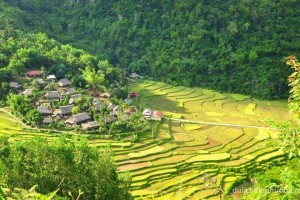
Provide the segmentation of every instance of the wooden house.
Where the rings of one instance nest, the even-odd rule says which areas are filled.
[[[130,76],[130,78],[134,79],[141,78],[141,76],[134,72],[135,73],[131,73]]]
[[[143,114],[144,118],[149,119],[151,118],[152,112],[150,109],[145,109],[143,112]]]
[[[32,89],[26,89],[20,94],[26,96],[31,96],[33,91]]]
[[[32,70],[28,72],[25,74],[29,77],[37,77],[41,76],[41,71],[39,70]]]
[[[48,75],[47,78],[47,80],[55,81],[56,80],[56,76],[54,75]]]
[[[64,95],[72,95],[76,92],[75,88],[66,88],[65,91]]]
[[[48,125],[52,123],[53,123],[53,119],[48,117],[47,117],[45,118],[44,118],[42,122],[43,124]]]
[[[130,99],[124,99],[124,102],[128,105],[130,105],[132,102],[132,100]]]
[[[151,115],[151,120],[154,120],[161,121],[161,120],[163,116],[162,112],[160,111],[153,111]]]
[[[137,98],[138,97],[138,93],[136,92],[130,92],[129,95],[130,98]]]
[[[19,83],[15,82],[10,82],[9,84],[10,88],[17,89],[21,88],[21,85]]]
[[[61,97],[60,93],[57,91],[49,91],[51,92],[47,92],[45,96],[46,99],[60,99]]]
[[[91,117],[87,114],[89,113],[84,113],[86,112],[82,113],[81,113],[74,115],[65,121],[65,123],[72,125],[79,124],[81,124],[90,120],[91,120]]]
[[[73,104],[75,101],[81,97],[81,94],[75,94],[71,95],[71,98],[69,100],[69,104]]]
[[[47,106],[38,106],[37,108],[38,112],[39,112],[43,115],[51,115],[52,114],[52,110]]]
[[[45,84],[46,83],[42,78],[39,78],[35,79],[38,84]]]
[[[72,82],[67,79],[60,79],[58,82],[58,83],[60,87],[64,87],[68,86],[72,84]]]
[[[60,115],[68,115],[72,114],[72,107],[73,109],[74,105],[65,105],[67,106],[62,106],[58,109],[56,109],[53,113],[53,115],[57,116]]]
[[[94,121],[90,122],[84,123],[81,125],[82,129],[83,130],[87,130],[96,129],[100,127],[100,123],[96,121]]]

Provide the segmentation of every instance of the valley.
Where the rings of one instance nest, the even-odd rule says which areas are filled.
[[[27,140],[36,136],[41,136],[50,141],[57,137],[64,135],[73,140],[78,135],[88,138],[90,145],[101,149],[109,143],[114,153],[114,158],[119,172],[128,170],[132,176],[131,188],[133,197],[137,199],[214,199],[221,195],[228,196],[235,183],[249,180],[256,172],[263,171],[275,165],[285,164],[286,156],[282,151],[272,148],[268,145],[268,139],[277,137],[278,130],[269,129],[263,124],[264,119],[286,120],[290,119],[286,102],[282,101],[263,101],[237,94],[224,94],[200,88],[175,87],[159,82],[138,80],[130,84],[130,90],[139,94],[138,98],[133,102],[138,109],[147,108],[163,111],[164,118],[160,121],[151,121],[151,130],[124,134],[118,139],[110,139],[109,135],[90,134],[42,129],[35,129],[26,127],[12,117],[6,107],[0,111],[0,136],[9,136],[10,142]],[[210,185],[205,177],[209,177]],[[225,124],[239,125],[231,126]]]

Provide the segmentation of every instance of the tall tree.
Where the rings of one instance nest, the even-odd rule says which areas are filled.
[[[89,87],[93,89],[93,90],[95,94],[96,90],[100,88],[103,84],[105,80],[105,76],[103,72],[99,70],[97,72],[96,69],[89,66],[86,66],[84,70],[80,69],[82,73],[83,78],[85,79],[88,84]]]
[[[38,187],[37,191],[45,194],[54,191],[58,188],[57,194],[63,196],[69,196],[69,191],[76,197],[80,190],[84,193],[80,199],[110,200],[131,199],[131,195],[129,194],[130,178],[125,174],[118,175],[116,171],[116,166],[111,157],[111,152],[107,149],[102,149],[100,154],[98,149],[89,146],[87,140],[82,138],[77,138],[75,143],[65,138],[61,138],[49,143],[44,138],[35,138],[29,141],[19,142],[8,144],[0,147],[0,166],[4,166],[4,175],[2,172],[0,180],[5,182],[10,188],[21,188],[28,189],[37,183]]]

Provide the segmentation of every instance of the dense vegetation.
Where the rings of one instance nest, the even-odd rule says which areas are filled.
[[[0,147],[0,170],[1,184],[5,184],[11,188],[23,188],[28,189],[37,184],[38,186],[37,190],[42,193],[46,194],[54,191],[58,188],[57,194],[63,196],[69,196],[70,191],[73,197],[77,197],[82,192],[80,199],[130,199],[130,194],[127,192],[130,185],[130,177],[126,174],[117,174],[115,164],[111,159],[111,155],[108,149],[102,149],[101,153],[95,148],[90,147],[86,140],[81,139],[75,142],[68,141],[67,138],[61,138],[49,143],[44,139],[40,138],[36,138],[32,140],[24,142],[17,142],[10,144],[4,142]]]
[[[296,0],[262,1],[258,0],[226,1],[198,1],[194,0],[187,2],[169,0],[141,1],[107,1],[67,0],[63,1],[35,0],[21,0],[13,1],[7,0],[0,3],[1,15],[1,28],[18,29],[37,32],[42,31],[64,43],[69,43],[99,55],[103,59],[109,59],[112,64],[134,71],[177,85],[193,86],[198,85],[224,91],[244,93],[264,98],[270,98],[287,97],[288,89],[286,80],[289,70],[283,68],[281,59],[285,56],[299,51],[299,10],[300,2]]]
[[[299,109],[300,101],[299,97],[300,91],[299,83],[300,77],[300,64],[296,57],[292,55],[285,59],[286,64],[291,67],[295,71],[289,76],[288,81],[290,87],[291,87],[289,99],[289,104],[290,112],[293,114],[295,121],[281,122],[272,122],[271,124],[280,130],[279,138],[275,139],[272,139],[270,145],[271,143],[274,147],[278,147],[286,153],[288,154],[289,159],[284,166],[273,167],[265,172],[263,173],[258,173],[257,179],[258,185],[255,186],[249,194],[245,195],[245,199],[291,199],[291,200],[299,198],[300,183],[299,179],[300,175],[298,169],[300,165],[300,159],[299,122]],[[295,123],[296,120],[299,123]]]

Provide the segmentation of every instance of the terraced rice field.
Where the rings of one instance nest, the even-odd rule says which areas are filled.
[[[130,170],[133,177],[132,193],[136,199],[219,199],[220,192],[219,185],[225,193],[229,192],[235,182],[248,178],[249,174],[266,169],[273,165],[278,165],[284,163],[285,159],[284,153],[277,149],[268,148],[266,140],[276,135],[276,131],[265,129],[262,120],[266,119],[289,120],[290,118],[286,102],[282,101],[263,101],[237,94],[222,94],[214,91],[198,88],[172,87],[164,83],[149,81],[141,81],[131,84],[131,91],[137,92],[141,95],[135,102],[141,109],[146,108],[161,110],[166,117],[161,124],[155,140],[156,144],[155,148],[151,145],[136,150],[144,156],[132,158],[127,154],[120,155],[116,161],[119,165],[119,171]],[[217,180],[215,185],[206,186],[201,177],[205,172]],[[228,126],[224,124],[231,124],[239,126]],[[140,163],[144,167],[136,167]],[[204,122],[214,123],[208,125]]]
[[[273,165],[284,164],[286,157],[282,151],[266,147],[266,140],[275,136],[276,131],[263,128],[252,128],[247,126],[263,126],[260,122],[264,118],[285,119],[290,119],[286,103],[278,101],[261,101],[237,94],[221,94],[214,91],[197,88],[173,87],[160,82],[142,81],[131,85],[131,90],[141,94],[135,103],[142,108],[160,109],[167,117],[159,124],[155,124],[159,128],[155,134],[145,133],[139,135],[139,141],[135,143],[124,137],[122,141],[114,141],[97,138],[97,135],[82,135],[88,138],[91,145],[100,148],[110,142],[115,154],[115,160],[120,172],[129,170],[133,179],[131,187],[134,198],[139,199],[179,200],[184,199],[218,199],[221,193],[219,186],[226,195],[236,181],[247,179],[252,174],[257,171],[266,169]],[[22,128],[9,114],[0,111],[0,135],[10,136],[10,141],[19,140],[25,140],[38,135],[45,137],[50,140],[62,134],[69,134],[70,138],[78,133],[50,132],[52,131]],[[238,124],[242,126],[220,126],[216,124],[195,123],[175,121],[181,119],[206,122]],[[201,177],[206,174],[216,181],[208,186]]]

